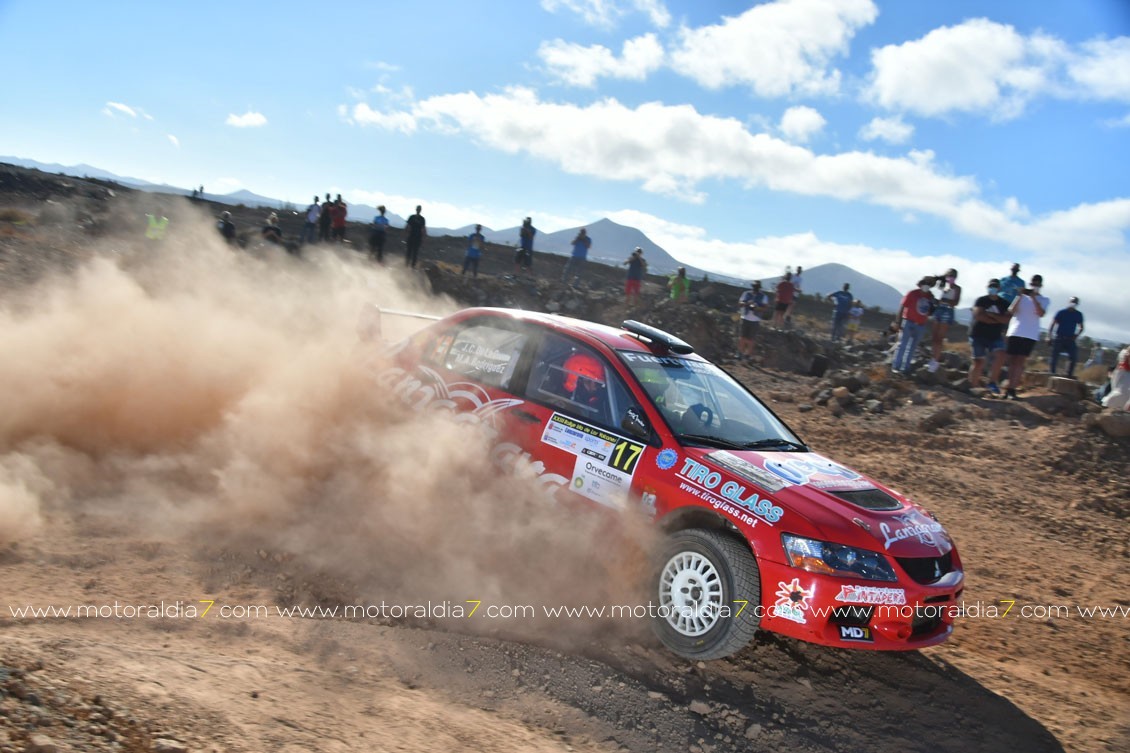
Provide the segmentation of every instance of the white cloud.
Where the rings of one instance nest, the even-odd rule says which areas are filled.
[[[1082,45],[1082,52],[1068,63],[1068,76],[1076,83],[1084,87],[1086,94],[1094,98],[1130,102],[1130,37],[1121,37],[1111,40],[1093,40]]]
[[[828,121],[815,109],[805,106],[795,106],[788,109],[783,113],[779,127],[780,132],[789,140],[793,142],[805,143],[822,130]]]
[[[171,134],[166,135],[167,138],[173,146],[179,148],[180,144],[179,139],[175,135]]]
[[[551,76],[560,81],[574,86],[593,87],[599,77],[606,77],[641,81],[663,64],[664,51],[653,33],[624,41],[621,55],[618,59],[612,51],[602,45],[583,46],[558,39],[541,43],[537,53],[547,67]]]
[[[861,129],[859,134],[861,138],[867,141],[882,140],[894,144],[902,144],[908,141],[914,133],[914,127],[904,122],[900,117],[886,118],[876,117]]]
[[[1104,121],[1103,124],[1112,128],[1123,128],[1130,127],[1130,112],[1120,118],[1109,119]]]
[[[229,114],[224,124],[238,128],[259,127],[265,126],[268,122],[266,117],[261,113],[253,111],[249,111],[243,115]]]
[[[107,102],[102,111],[105,114],[112,117],[117,113],[123,114],[135,119],[138,115],[138,111],[127,105],[116,102]]]
[[[647,15],[653,25],[659,28],[665,28],[671,23],[671,15],[664,3],[660,0],[633,0],[632,5],[639,11]]]
[[[908,111],[927,116],[935,116],[954,111],[985,112],[1004,118],[1018,115],[1033,94],[1050,87],[1053,60],[1063,53],[1062,47],[1045,37],[1024,38],[1012,27],[981,18],[968,20],[959,25],[935,29],[920,39],[881,48],[872,52],[873,71],[867,94],[869,99],[888,109]]]
[[[721,24],[680,31],[678,44],[670,54],[674,70],[711,89],[746,84],[759,96],[772,97],[794,94],[825,94],[839,91],[840,71],[829,68],[832,57],[845,54],[856,30],[873,22],[878,12],[872,0],[777,0],[753,7],[737,17],[726,17]]]
[[[612,28],[623,17],[633,10],[643,13],[648,16],[652,24],[662,29],[669,25],[671,18],[670,14],[662,0],[629,0],[625,2],[620,0],[541,0],[542,8],[551,13],[563,10],[576,14],[588,25],[604,28]]]
[[[338,111],[346,122],[365,126],[374,126],[393,131],[399,131],[405,133],[413,133],[417,128],[417,119],[411,112],[397,111],[386,113],[375,110],[365,103],[359,103],[350,109],[343,105],[339,106]]]
[[[933,152],[913,150],[900,158],[855,151],[824,155],[763,133],[752,133],[737,119],[700,114],[690,105],[671,106],[653,102],[630,108],[613,99],[603,99],[586,106],[541,101],[532,89],[514,88],[498,94],[481,95],[469,92],[431,97],[415,103],[410,110],[381,113],[362,105],[353,108],[351,122],[410,132],[418,128],[467,137],[481,145],[508,154],[524,153],[553,163],[568,173],[636,183],[646,190],[698,203],[705,199],[696,186],[702,181],[728,179],[787,193],[869,203],[911,215],[923,214],[943,219],[962,232],[1025,249],[1052,251],[1125,249],[1124,233],[1130,226],[1130,198],[1082,206],[1032,219],[1015,200],[996,207],[978,198],[979,186],[972,177],[952,175],[935,163]]]
[[[954,112],[985,114],[997,120],[1019,116],[1034,97],[1047,96],[1063,99],[1088,99],[1130,102],[1130,37],[1091,40],[1073,49],[1061,40],[1040,32],[1026,37],[1012,27],[982,18],[968,20],[958,25],[935,29],[919,39],[872,51],[873,70],[864,94],[866,99],[890,110],[910,112],[925,116],[941,116]]]

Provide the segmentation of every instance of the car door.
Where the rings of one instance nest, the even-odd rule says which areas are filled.
[[[535,344],[524,391],[525,403],[509,410],[509,426],[533,463],[540,464],[542,473],[564,480],[569,494],[613,509],[623,509],[634,493],[633,478],[646,443],[629,436],[619,428],[623,416],[631,409],[639,410],[637,403],[621,377],[606,358],[595,349],[567,335],[546,329]]]

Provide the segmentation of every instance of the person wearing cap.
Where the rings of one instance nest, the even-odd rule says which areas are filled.
[[[932,315],[934,323],[932,330],[932,357],[927,366],[928,370],[932,373],[937,371],[947,332],[949,328],[955,321],[955,311],[960,301],[961,295],[961,288],[956,282],[958,271],[951,268],[938,278],[938,301]]]
[[[644,257],[642,248],[637,246],[626,261],[621,264],[628,267],[625,285],[625,299],[628,306],[638,305],[640,299],[643,277],[647,269],[647,262]]]
[[[282,232],[277,214],[271,213],[267,219],[266,223],[261,230],[261,237],[266,241],[278,245],[283,245],[283,241]]]
[[[936,277],[928,276],[920,279],[916,288],[910,291],[904,296],[896,319],[892,326],[900,335],[892,363],[892,370],[910,375],[915,353],[924,335],[935,300],[931,291],[936,281]]]
[[[768,295],[762,290],[761,281],[752,281],[750,290],[743,292],[739,299],[739,316],[738,358],[748,360],[752,358],[754,342],[769,301]]]
[[[1039,339],[1041,328],[1039,319],[1045,314],[1050,301],[1047,297],[1040,295],[1042,280],[1041,275],[1033,275],[1028,288],[1022,288],[1009,306],[1010,319],[1006,334],[1006,357],[1009,379],[1009,386],[1005,397],[1018,400],[1017,389],[1022,381],[1026,362]]]
[[[1048,340],[1052,346],[1049,369],[1052,374],[1056,374],[1058,358],[1060,354],[1066,354],[1069,359],[1067,374],[1068,378],[1074,378],[1074,372],[1077,361],[1077,338],[1083,334],[1084,328],[1084,315],[1078,310],[1079,298],[1074,296],[1069,299],[1067,306],[1056,313],[1049,327]]]
[[[232,219],[231,211],[224,211],[221,216],[217,224],[217,227],[221,235],[230,246],[236,244],[236,227]]]
[[[1023,278],[1018,275],[1021,268],[1020,263],[1014,263],[1011,268],[1011,275],[1000,280],[1000,296],[1010,305],[1020,291],[1025,287]]]
[[[776,299],[774,307],[773,327],[784,329],[786,321],[791,321],[789,317],[795,301],[796,289],[792,281],[793,275],[791,271],[786,271],[784,276],[776,285]]]
[[[1008,305],[1000,295],[1000,279],[989,279],[986,295],[977,298],[972,309],[972,322],[969,332],[972,361],[969,373],[970,388],[978,388],[981,383],[985,362],[989,361],[991,365],[990,381],[987,387],[989,393],[1000,396],[998,384],[1000,372],[1003,366],[1005,350],[1004,332],[1009,320]]]

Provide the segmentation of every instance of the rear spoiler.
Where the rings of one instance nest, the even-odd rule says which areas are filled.
[[[381,320],[383,315],[407,317],[436,321],[442,318],[441,316],[389,309],[383,309],[375,304],[367,304],[362,309],[359,319],[357,331],[359,339],[363,341],[378,341],[382,340]]]

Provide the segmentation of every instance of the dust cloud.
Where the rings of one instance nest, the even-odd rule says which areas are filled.
[[[78,513],[96,511],[145,536],[202,540],[239,551],[282,551],[315,581],[335,584],[304,595],[312,601],[416,603],[476,599],[489,603],[587,603],[628,594],[640,576],[648,537],[646,525],[628,516],[611,527],[607,519],[551,504],[535,481],[501,473],[490,459],[489,427],[457,422],[444,413],[410,411],[379,386],[374,370],[380,368],[357,337],[359,314],[367,304],[443,315],[457,306],[425,294],[416,278],[374,267],[347,253],[320,247],[298,260],[272,248],[236,252],[221,243],[209,219],[187,208],[172,217],[168,237],[158,244],[104,237],[77,271],[49,278],[8,298],[0,313],[0,544],[17,544]],[[427,322],[401,320],[394,324],[419,329]]]

